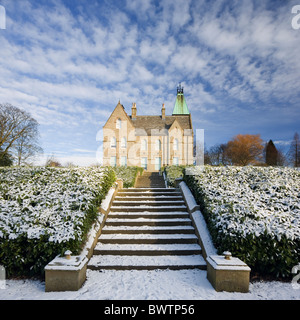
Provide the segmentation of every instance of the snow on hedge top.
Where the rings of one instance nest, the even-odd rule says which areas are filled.
[[[85,214],[87,209],[101,190],[101,183],[105,169],[103,168],[0,168],[0,237],[5,238],[14,239],[23,234],[31,239],[38,238],[43,235],[49,235],[49,241],[59,242],[72,239],[80,239],[82,232],[81,227],[85,218]]]
[[[234,236],[238,234],[244,237],[251,233],[257,236],[266,233],[280,240],[283,235],[292,240],[296,239],[300,240],[300,171],[292,168],[268,167],[214,167],[207,166],[191,168],[189,174],[193,174],[197,187],[197,192],[201,193],[211,218],[216,227],[220,229],[225,233]]]

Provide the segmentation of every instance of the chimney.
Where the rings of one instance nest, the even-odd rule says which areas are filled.
[[[165,120],[165,104],[162,104],[162,110],[161,108],[162,115],[162,119]]]
[[[131,115],[132,120],[135,120],[136,118],[137,111],[136,107],[136,103],[133,103],[132,106],[132,117]]]

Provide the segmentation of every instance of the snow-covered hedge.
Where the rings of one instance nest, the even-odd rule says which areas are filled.
[[[78,253],[85,240],[88,231],[97,216],[100,203],[115,180],[114,172],[105,168],[0,168],[0,264],[4,265],[9,275],[34,274],[41,272],[46,264],[59,253],[63,253],[65,249],[69,249],[74,253]]]
[[[289,276],[293,266],[300,262],[300,173],[297,169],[287,168],[265,167],[214,167],[206,166],[186,169],[185,179],[200,206],[206,219],[215,244],[221,254],[222,251],[228,250],[246,262],[253,270],[263,274],[269,274],[277,276]]]
[[[120,166],[116,167],[111,167],[112,171],[113,169],[117,177],[123,180],[123,187],[125,188],[134,187],[135,180],[138,174],[139,171],[141,175],[143,172],[143,168],[135,166],[127,167],[123,166]]]
[[[175,185],[175,180],[184,176],[184,171],[186,167],[187,166],[179,165],[175,165],[171,166],[167,166],[163,168],[163,170],[165,173],[166,178],[168,185],[169,186],[174,187]]]

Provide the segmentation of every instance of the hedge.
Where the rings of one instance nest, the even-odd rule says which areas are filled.
[[[8,277],[15,276],[38,276],[43,275],[45,265],[59,254],[63,254],[67,248],[75,254],[79,253],[86,239],[87,234],[98,213],[98,209],[107,192],[116,179],[114,171],[103,168],[14,168],[5,169],[0,167],[0,264],[4,266]]]
[[[212,167],[206,166],[186,175],[184,178],[201,208],[214,242],[219,254],[226,250],[231,251],[233,255],[238,257],[249,265],[254,273],[276,277],[291,277],[291,268],[299,263],[300,253],[300,172],[293,168],[251,167]]]

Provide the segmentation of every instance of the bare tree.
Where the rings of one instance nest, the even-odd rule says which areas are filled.
[[[289,150],[288,152],[288,156],[291,163],[294,167],[300,167],[300,141],[299,134],[296,132],[294,135],[294,137]]]
[[[0,155],[0,160],[7,154],[10,149],[13,150],[14,148],[17,153],[17,161],[19,165],[23,160],[27,159],[37,152],[41,151],[37,144],[38,126],[38,122],[34,119],[33,119],[29,113],[14,106],[10,104],[0,104],[0,147],[3,151]]]
[[[227,144],[219,144],[210,148],[210,155],[212,162],[212,164],[217,165],[225,165],[229,164],[229,160],[227,156],[226,149],[227,151]]]
[[[51,156],[47,158],[45,165],[47,167],[62,167],[61,163],[56,159],[54,155],[51,155]]]
[[[16,141],[13,148],[15,151],[15,156],[17,163],[17,165],[25,164],[29,165],[31,164],[31,160],[37,155],[43,153],[43,149],[38,145],[37,139],[38,133],[34,130],[33,132],[27,135],[23,135],[19,138]]]

